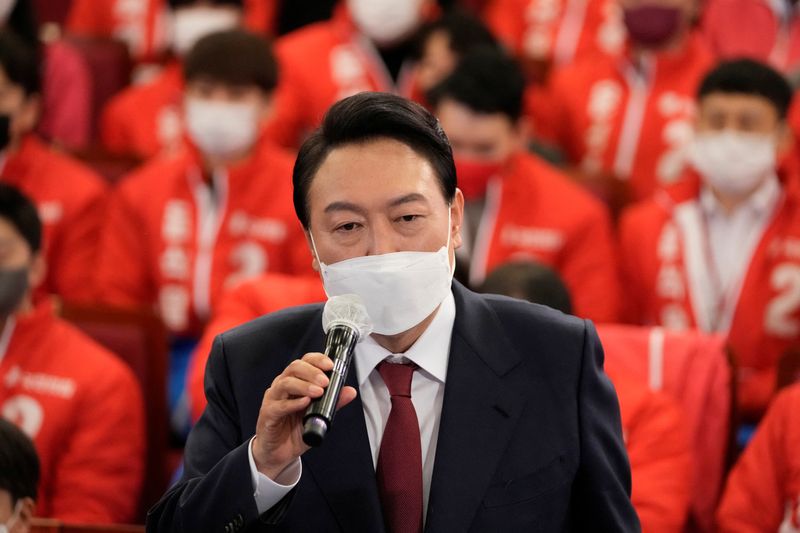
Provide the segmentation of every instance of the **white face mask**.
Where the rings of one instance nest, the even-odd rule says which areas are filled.
[[[693,167],[699,172],[706,183],[721,193],[739,196],[751,192],[770,173],[774,172],[776,167],[776,141],[772,135],[750,134],[728,131],[718,133],[707,133],[698,135],[693,141],[689,150],[689,159]]]
[[[378,46],[390,45],[398,42],[412,33],[418,26],[421,21],[421,6],[425,0],[348,0],[348,7],[352,17],[361,32]]]
[[[198,6],[200,7],[188,7],[177,9],[172,13],[172,48],[176,55],[182,57],[186,55],[198,40],[209,34],[238,27],[240,20],[240,16],[235,9],[208,7]]]
[[[450,290],[454,268],[449,262],[450,220],[448,215],[448,242],[436,252],[397,252],[378,255],[357,257],[328,265],[319,260],[312,234],[311,241],[320,266],[324,287],[328,298],[345,294],[357,294],[363,301],[373,325],[373,332],[385,335],[394,335],[406,331],[419,324],[439,306]]]
[[[252,147],[256,140],[259,128],[259,110],[255,104],[247,103],[219,102],[196,98],[188,98],[185,107],[185,118],[188,134],[200,150],[208,156],[226,158],[244,153]]]

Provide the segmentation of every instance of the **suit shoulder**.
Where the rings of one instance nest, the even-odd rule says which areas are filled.
[[[496,314],[501,323],[506,329],[527,334],[545,332],[549,335],[573,337],[577,336],[582,339],[585,327],[584,321],[577,317],[566,314],[546,306],[504,296],[489,294],[483,294],[482,298]]]
[[[286,308],[254,319],[221,334],[220,338],[227,349],[235,350],[253,345],[265,347],[280,346],[295,346],[306,334],[310,328],[317,326],[321,329],[321,312],[324,305],[316,303]]]

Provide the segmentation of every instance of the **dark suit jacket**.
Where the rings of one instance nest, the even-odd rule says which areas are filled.
[[[592,324],[540,306],[502,297],[477,295],[454,282],[456,312],[425,531],[429,533],[538,531],[632,532],[641,530],[630,500],[630,470],[621,435],[619,409],[614,389],[602,370],[603,352]],[[207,409],[188,438],[183,479],[148,513],[147,531],[170,531],[381,532],[385,530],[362,408],[359,398],[337,414],[325,444],[302,455],[303,471],[298,487],[260,518],[254,500],[248,460],[248,440],[253,436],[264,391],[291,360],[325,347],[321,323],[322,305],[309,305],[264,316],[217,337],[206,370]],[[348,383],[356,387],[355,371],[350,372]]]

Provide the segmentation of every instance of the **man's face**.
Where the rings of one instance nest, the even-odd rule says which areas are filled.
[[[9,533],[29,533],[32,513],[34,504],[30,498],[26,498],[14,503],[11,493],[6,490],[0,489],[0,525],[5,525],[8,529]]]
[[[515,152],[522,148],[523,138],[520,126],[514,123],[503,113],[486,114],[474,112],[466,106],[451,99],[446,98],[437,106],[436,113],[453,149],[454,155],[457,159],[468,159],[496,163],[503,163]]]
[[[4,69],[0,66],[0,114],[7,114],[9,118],[9,130],[10,144],[15,145],[23,135],[31,131],[35,128],[38,117],[39,107],[39,97],[27,97],[23,88],[9,80]]]
[[[450,47],[450,38],[445,32],[440,30],[430,34],[423,47],[422,55],[417,68],[417,80],[420,87],[423,91],[428,91],[445,78],[454,70],[458,60],[457,56]]]
[[[44,277],[44,263],[41,254],[33,254],[27,242],[11,223],[0,217],[0,270],[18,270],[24,268],[28,269],[28,287],[36,287],[41,283]]]
[[[724,130],[742,133],[769,135],[775,135],[777,141],[784,134],[785,126],[774,106],[765,98],[753,95],[722,93],[711,93],[700,100],[697,128],[698,133],[705,133],[720,132]]]
[[[453,262],[453,250],[461,244],[459,229],[463,212],[463,198],[458,190],[452,206],[448,206],[433,168],[427,160],[405,144],[391,139],[379,139],[358,144],[350,144],[333,149],[319,168],[309,188],[307,199],[311,234],[321,261],[330,264],[356,257],[404,251],[436,251],[445,245],[450,234],[450,255]],[[448,229],[448,212],[451,218]]]
[[[270,111],[270,98],[258,87],[254,85],[240,86],[235,86],[222,83],[213,80],[200,78],[192,81],[187,84],[184,95],[186,100],[192,98],[210,102],[218,102],[250,105],[258,109],[258,115],[262,121]]]

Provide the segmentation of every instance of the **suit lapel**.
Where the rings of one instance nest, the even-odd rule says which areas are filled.
[[[307,451],[302,457],[305,476],[309,474],[327,502],[342,531],[362,531],[383,532],[384,526],[372,458],[363,412],[360,394],[352,403],[339,411],[335,416],[330,432],[321,446]],[[297,352],[323,351],[325,341],[321,326],[308,335]],[[351,364],[346,381],[347,385],[357,388],[355,365]]]
[[[438,440],[425,529],[427,533],[467,531],[494,473],[525,403],[530,385],[519,372],[511,372],[520,362],[520,358],[503,334],[495,314],[482,299],[454,282],[454,293],[456,300],[456,318],[451,345]]]

